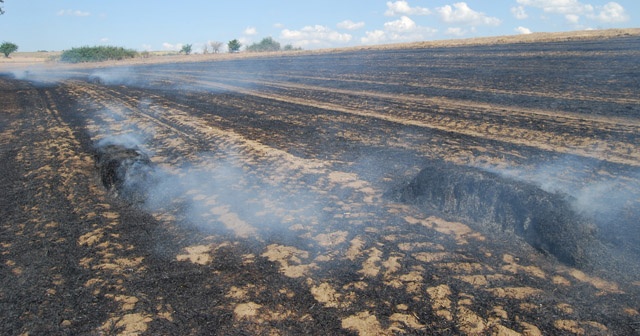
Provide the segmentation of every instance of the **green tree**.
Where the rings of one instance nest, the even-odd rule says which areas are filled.
[[[272,38],[268,37],[263,39],[260,43],[255,43],[250,46],[247,47],[247,51],[254,52],[260,52],[279,51],[281,47],[280,48],[280,43],[276,41]]]
[[[302,48],[300,47],[294,47],[293,45],[289,44],[288,44],[284,46],[283,50],[286,51],[293,51],[302,50]]]
[[[2,7],[0,7],[0,15],[5,13],[4,12],[4,11]],[[0,0],[0,3],[3,3],[4,1],[5,0]]]
[[[69,63],[90,62],[97,62],[111,60],[120,60],[137,57],[138,53],[135,50],[122,48],[123,47],[105,46],[98,46],[92,47],[84,46],[86,47],[73,48],[70,50],[65,50],[60,57],[60,61]]]
[[[192,44],[185,44],[187,45],[183,45],[180,51],[180,53],[186,53],[184,54],[189,55],[192,51]]]
[[[18,46],[16,44],[9,42],[3,42],[0,46],[0,52],[1,52],[8,58],[10,54],[18,50]]]
[[[234,53],[239,51],[242,45],[237,39],[235,39],[228,42],[228,46],[229,52]]]

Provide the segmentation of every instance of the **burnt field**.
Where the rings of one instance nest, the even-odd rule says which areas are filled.
[[[612,39],[414,49],[364,50],[291,56],[281,55],[210,62],[0,72],[0,213],[2,217],[0,236],[0,334],[50,334],[391,335],[395,334],[596,335],[640,335],[640,37],[621,37]]]

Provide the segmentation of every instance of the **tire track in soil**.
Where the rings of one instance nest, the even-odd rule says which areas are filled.
[[[185,284],[196,283],[203,287],[217,286],[215,273],[202,280],[203,271],[170,264],[180,260],[180,256],[174,261],[169,260],[170,272],[164,271],[166,260],[156,261],[147,261],[153,258],[140,239],[149,240],[149,230],[157,234],[158,230],[139,224],[140,216],[133,215],[109,198],[102,188],[92,185],[95,189],[90,193],[97,193],[98,199],[75,202],[75,210],[86,216],[87,224],[91,223],[89,230],[78,238],[78,245],[92,251],[79,261],[81,266],[92,271],[93,275],[84,285],[97,297],[103,296],[113,302],[114,307],[111,311],[101,307],[103,311],[108,311],[108,315],[94,331],[99,333],[133,335],[151,331],[175,334],[185,333],[186,329],[176,329],[175,323],[181,322],[180,328],[203,328],[199,325],[193,325],[193,313],[201,310],[197,307],[191,306],[184,307],[184,302],[191,303],[200,301],[193,296],[201,293],[190,294],[184,288]],[[221,305],[206,318],[223,332],[225,327],[218,324],[220,316],[224,317],[232,312]],[[78,111],[65,113],[90,113],[94,111],[80,107]],[[124,110],[121,105],[105,105],[121,112]],[[92,172],[86,167],[74,167],[85,172]],[[183,298],[179,301],[175,301],[170,298],[177,295]],[[166,285],[161,289],[155,288],[158,283]],[[143,230],[132,236],[132,231]],[[102,108],[97,104],[93,104],[93,108]],[[191,295],[186,301],[184,295]],[[93,160],[88,159],[92,167]],[[141,281],[146,286],[139,286]]]
[[[402,125],[470,136],[484,143],[493,140],[504,144],[499,151],[504,153],[504,147],[536,148],[551,153],[564,153],[638,167],[640,149],[637,144],[640,125],[634,119],[597,116],[483,103],[475,101],[464,101],[447,98],[385,94],[379,92],[359,91],[280,82],[270,82],[254,79],[199,80],[196,76],[185,77],[172,72],[173,77],[180,77],[182,81],[197,87],[238,92],[266,99],[285,102],[363,117],[366,121],[374,118]],[[152,73],[148,76],[160,78],[165,74]],[[419,147],[414,144],[405,144],[404,148]],[[256,85],[261,89],[245,89]],[[488,165],[505,165],[495,162]],[[414,136],[406,133],[407,139]],[[457,162],[458,158],[447,158]],[[618,141],[611,139],[625,139]]]
[[[640,104],[640,100],[624,96],[616,97],[606,97],[598,96],[597,92],[582,93],[576,92],[542,92],[514,89],[510,90],[491,88],[471,82],[446,78],[428,77],[429,83],[412,82],[411,73],[393,74],[398,77],[387,77],[388,81],[380,81],[378,76],[359,74],[357,78],[349,78],[339,74],[325,77],[302,75],[297,75],[293,73],[285,74],[268,74],[270,78],[279,79],[275,81],[265,81],[265,83],[287,83],[303,81],[319,82],[326,84],[315,86],[338,91],[347,83],[357,86],[363,84],[388,87],[392,86],[407,87],[423,90],[433,89],[450,90],[465,90],[480,93],[490,93],[500,95],[515,95],[531,97],[552,98],[563,100],[568,100],[617,103],[623,105],[635,105]],[[202,76],[200,71],[185,71],[163,70],[159,72],[146,74],[160,78],[166,78],[174,75],[189,76],[196,78]],[[251,73],[221,72],[220,75],[226,75],[238,81],[260,83],[262,80],[241,80],[242,75],[252,77]],[[565,118],[570,112],[559,114],[550,111],[541,113],[551,113]],[[581,117],[580,113],[575,116]],[[606,122],[609,120],[601,119]]]
[[[87,269],[92,275],[83,285],[94,296],[112,300],[115,308],[96,330],[108,333],[116,331],[126,334],[134,334],[144,332],[147,328],[147,324],[152,321],[153,312],[136,306],[142,293],[133,293],[126,285],[130,277],[142,275],[146,270],[142,263],[146,256],[120,252],[134,250],[134,244],[118,239],[127,224],[121,213],[111,205],[105,193],[96,185],[88,182],[96,180],[92,174],[94,162],[90,155],[79,155],[81,145],[75,138],[69,125],[62,122],[60,112],[50,91],[45,92],[49,115],[56,121],[56,127],[48,127],[50,139],[70,142],[60,154],[59,161],[63,163],[65,169],[59,169],[55,172],[65,180],[61,186],[67,190],[67,199],[72,207],[72,211],[79,216],[80,221],[87,224],[83,229],[84,233],[77,238],[76,245],[89,251],[79,261],[78,266]],[[80,186],[89,189],[81,193],[76,189]],[[75,197],[88,194],[96,198]]]
[[[618,285],[580,273],[575,270],[527,266],[532,260],[516,260],[508,254],[494,255],[485,248],[485,258],[472,257],[470,250],[486,239],[463,224],[426,216],[409,208],[383,204],[378,197],[381,192],[355,174],[334,169],[330,163],[294,157],[287,153],[248,139],[236,133],[219,129],[209,119],[205,121],[193,115],[193,108],[171,102],[159,96],[143,97],[152,100],[146,108],[136,107],[140,97],[103,88],[97,89],[81,85],[76,90],[90,96],[93,102],[118,114],[119,118],[102,120],[115,132],[128,129],[114,120],[136,125],[154,135],[152,143],[164,144],[157,151],[192,153],[199,148],[191,135],[195,134],[220,153],[234,156],[234,163],[244,171],[234,186],[241,190],[256,181],[248,181],[250,174],[263,184],[276,178],[280,188],[295,195],[302,189],[311,189],[321,201],[323,215],[302,216],[276,202],[269,204],[269,192],[253,187],[252,196],[244,201],[262,203],[261,208],[280,215],[275,221],[287,223],[289,231],[314,242],[313,248],[281,242],[267,245],[262,253],[249,253],[242,256],[249,266],[261,257],[279,265],[280,272],[291,279],[304,279],[307,288],[317,302],[327,309],[339,309],[343,328],[361,332],[389,333],[393,330],[424,330],[426,321],[434,319],[416,306],[417,302],[430,302],[436,318],[441,322],[460,320],[460,330],[467,333],[489,329],[507,331],[507,327],[499,323],[501,315],[508,314],[503,306],[496,306],[489,315],[472,307],[485,300],[505,300],[511,302],[510,314],[532,315],[539,309],[521,303],[541,296],[544,290],[559,286],[570,293],[570,288],[583,282],[604,296],[621,294]],[[236,239],[252,238],[264,241],[274,239],[262,236],[259,226],[243,227],[243,223],[252,224],[257,220],[215,197],[209,197],[207,191],[194,188],[186,196],[209,207],[214,222],[223,222],[227,228],[235,231]],[[248,284],[244,287],[230,286],[228,297],[238,302],[233,308],[236,320],[252,323],[280,318],[272,314],[283,309],[249,300],[270,289]],[[210,235],[185,248],[176,258],[205,266],[211,263],[219,248],[234,245],[234,240],[212,245]],[[377,281],[383,281],[382,287],[409,300],[384,305],[396,313],[387,318],[372,312],[358,310],[371,294],[371,288],[382,286]],[[330,268],[345,263],[357,266],[358,281],[345,281],[326,275]],[[563,328],[585,328],[607,330],[595,322],[575,320],[574,315],[563,312],[568,318],[556,323]],[[458,281],[457,286],[470,289],[475,296],[451,288],[451,281],[425,288],[430,273],[432,281],[438,278],[435,274],[447,274]],[[205,159],[187,155],[182,161],[191,161],[196,170],[215,171],[216,165]],[[509,326],[517,330],[537,330],[533,320]],[[517,275],[533,276],[533,286],[518,286]],[[314,175],[315,184],[299,183],[305,175]],[[309,316],[288,312],[286,316],[304,320]],[[389,251],[375,237],[398,247]],[[160,214],[159,219],[175,221]],[[457,247],[455,253],[449,249],[452,244]],[[406,228],[417,227],[416,233]],[[383,223],[399,223],[394,227]],[[212,221],[205,216],[201,221]],[[286,293],[291,289],[279,288]],[[371,209],[384,208],[383,212]]]
[[[108,331],[108,327],[96,325],[110,309],[117,310],[118,301],[125,297],[126,288],[123,283],[127,277],[123,268],[137,265],[137,258],[116,257],[114,251],[126,247],[110,241],[100,241],[109,231],[113,236],[121,227],[118,213],[113,211],[99,188],[92,184],[93,159],[80,151],[80,147],[70,127],[61,121],[60,114],[48,91],[36,92],[34,88],[24,89],[25,101],[21,104],[25,111],[25,117],[15,127],[23,132],[20,136],[34,142],[22,146],[16,155],[16,162],[29,171],[23,178],[27,180],[33,199],[28,208],[22,209],[31,220],[12,226],[6,231],[13,235],[9,243],[3,244],[3,254],[16,258],[22,262],[7,261],[12,267],[16,282],[26,287],[12,289],[19,300],[34,300],[31,309],[22,312],[19,324],[13,321],[14,329],[10,333],[65,333],[71,330],[89,333],[99,330]],[[144,318],[138,314],[127,314],[118,318],[116,323],[126,323],[125,330],[134,332],[141,330],[128,327]],[[16,313],[20,314],[21,304],[16,302]],[[19,298],[25,294],[30,294],[31,298]],[[109,288],[111,294],[104,293],[105,288]],[[12,252],[13,244],[18,250]]]
[[[311,270],[318,268],[317,262],[312,262],[308,264],[304,264],[299,258],[304,255],[304,259],[309,259],[309,252],[297,249],[294,247],[277,244],[270,244],[262,255],[272,261],[280,263],[282,272],[287,276],[294,278],[298,278],[309,274]],[[205,245],[197,245],[195,246],[184,248],[189,253],[185,255],[179,255],[178,258],[191,260],[195,262],[201,262],[206,264],[208,260],[202,252],[207,252],[211,249]],[[319,234],[314,238],[319,241],[319,245],[326,247],[332,247],[343,242],[347,233],[343,230],[336,233],[326,234]],[[354,175],[337,172],[330,172],[329,177],[329,183],[350,184],[352,188],[357,187],[360,183]],[[355,205],[359,203],[340,200],[342,207],[337,213],[344,214],[348,214],[352,211],[357,214],[362,212]],[[309,230],[309,228],[298,224],[293,226],[295,231],[304,230]],[[286,174],[289,172],[276,169],[278,175],[295,176],[295,174]],[[314,259],[326,261],[331,256],[324,256],[321,254]],[[362,267],[367,272],[371,272],[370,268],[367,264]],[[168,110],[173,117],[177,114],[175,110]],[[395,318],[400,318],[405,315],[401,313],[397,313]],[[246,304],[240,304],[239,308],[246,308]],[[366,262],[370,264],[372,259],[368,257]],[[371,252],[378,251],[374,247]],[[200,195],[195,192],[196,198]],[[196,125],[202,125],[198,121]],[[361,226],[363,220],[359,220]],[[244,316],[242,312],[237,314]],[[111,103],[116,100],[110,99]],[[239,237],[243,236],[241,231]],[[324,283],[325,288],[328,285]],[[282,158],[277,158],[278,161]],[[179,123],[183,125],[186,123]],[[307,236],[310,234],[303,234]]]
[[[262,255],[271,261],[280,263],[283,272],[287,277],[297,278],[307,275],[309,271],[318,267],[314,261],[309,264],[300,264],[299,256],[309,259],[309,252],[300,250],[293,247],[276,244],[270,244]],[[308,170],[309,165],[303,162],[295,162],[299,159],[292,158],[278,151],[271,150],[259,144],[254,144],[250,147],[245,144],[235,146],[245,148],[247,152],[258,151],[260,156],[266,157],[267,163],[270,167],[269,171],[280,176],[291,176],[296,179],[297,173],[289,167],[277,167],[273,169],[276,162],[280,162],[284,159],[288,161],[293,160],[294,169],[299,166]],[[206,264],[211,260],[206,254],[212,252],[212,247],[208,244],[185,247],[187,254],[177,256],[178,260],[190,260],[195,263]],[[315,239],[320,241],[320,246],[331,247],[343,241],[346,232],[342,231],[337,234],[319,234]],[[249,303],[239,303],[234,311],[241,321],[248,317],[252,317],[256,314],[250,311],[256,310],[260,305]],[[344,183],[345,179],[357,185],[358,183],[354,176],[331,171],[329,183],[334,183],[338,180]],[[204,198],[196,189],[192,194],[214,208],[214,212],[222,207],[213,200]],[[241,238],[245,238],[248,233],[255,235],[256,232],[248,232],[240,225],[240,231],[236,230],[236,234]],[[233,213],[222,214],[218,219],[224,222],[231,217],[238,217]],[[172,118],[177,116],[181,112],[169,108],[167,112],[171,114]],[[294,230],[298,231],[309,229],[299,224],[294,224]],[[240,290],[236,288],[231,288],[232,293],[239,292],[243,293],[248,290]],[[237,221],[229,224],[234,228],[238,229]],[[268,195],[260,195],[259,199],[268,199]],[[272,211],[279,212],[284,210],[273,207]],[[285,222],[294,220],[286,218],[278,218]],[[136,122],[135,118],[129,117],[128,122]],[[292,217],[291,213],[285,213],[284,217]],[[183,120],[176,123],[183,125],[187,124]],[[225,138],[229,138],[230,133],[224,133]],[[270,309],[269,311],[277,311],[279,307],[273,307],[277,310]],[[200,121],[195,123],[195,125],[203,125]],[[317,222],[317,219],[310,219],[311,222]],[[293,263],[289,258],[297,260]],[[305,314],[300,319],[306,319]],[[312,167],[314,173],[317,168]],[[117,99],[108,99],[112,102]],[[322,260],[320,256],[315,259]],[[272,208],[268,205],[265,209]],[[277,181],[281,183],[287,181]],[[344,210],[339,212],[344,214]],[[234,297],[240,295],[236,293]],[[301,210],[297,208],[296,212]]]
[[[258,91],[218,82],[204,81],[194,81],[198,86],[222,89],[277,101],[281,101],[369,118],[384,120],[402,125],[455,133],[485,140],[492,140],[524,147],[533,147],[544,151],[568,154],[633,166],[640,166],[640,149],[637,144],[637,135],[640,131],[640,125],[633,120],[606,121],[580,116],[572,118],[545,111],[535,111],[475,103],[457,102],[442,98],[415,98],[403,97],[399,99],[394,95],[334,89],[326,89],[309,85],[277,83],[258,83],[267,88],[272,87],[286,90],[282,92],[270,92],[262,89]],[[396,109],[387,108],[372,110],[367,105],[351,106],[344,104],[351,100],[337,95],[369,97],[384,101],[382,105],[400,106]],[[581,136],[585,130],[609,131],[632,137],[629,142],[620,142],[611,140],[597,139],[593,136]],[[508,120],[512,120],[519,115],[527,119],[525,123],[542,130],[510,125],[500,125]],[[331,100],[327,98],[327,94],[339,96]],[[476,115],[483,116],[481,120],[474,120]],[[552,130],[560,127],[562,133]],[[315,98],[324,93],[322,100]],[[420,112],[410,113],[417,107]],[[309,92],[319,92],[309,97]],[[544,132],[543,128],[552,128]],[[413,103],[408,106],[407,101]]]

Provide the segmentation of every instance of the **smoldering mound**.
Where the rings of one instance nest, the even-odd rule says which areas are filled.
[[[464,220],[475,224],[483,230],[496,230],[513,233],[521,237],[534,248],[555,256],[558,260],[573,266],[587,266],[590,255],[599,247],[593,228],[588,221],[573,209],[569,195],[548,192],[535,185],[472,167],[457,165],[438,161],[429,163],[410,182],[391,191],[387,195],[395,200],[423,207],[427,211],[434,211],[449,219]]]
[[[105,188],[106,188],[115,195],[127,201],[135,203],[141,203],[145,201],[148,195],[148,191],[153,184],[154,176],[154,166],[148,155],[136,146],[127,146],[120,144],[107,143],[99,145],[96,149],[96,164],[99,169],[101,181]]]

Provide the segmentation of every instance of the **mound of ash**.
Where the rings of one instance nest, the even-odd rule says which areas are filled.
[[[465,220],[476,224],[485,229],[513,232],[537,249],[554,256],[559,260],[573,266],[585,266],[590,249],[595,247],[594,230],[589,228],[585,219],[574,211],[567,196],[545,191],[534,185],[504,177],[497,174],[470,167],[462,166],[441,162],[434,162],[425,167],[411,182],[389,193],[394,200],[418,205],[452,219]]]
[[[132,148],[116,144],[108,144],[97,148],[96,156],[96,163],[99,169],[102,183],[105,187],[116,196],[131,202],[137,203],[142,202],[147,198],[147,192],[149,188],[153,183],[153,178],[154,166],[148,156],[137,147]]]

